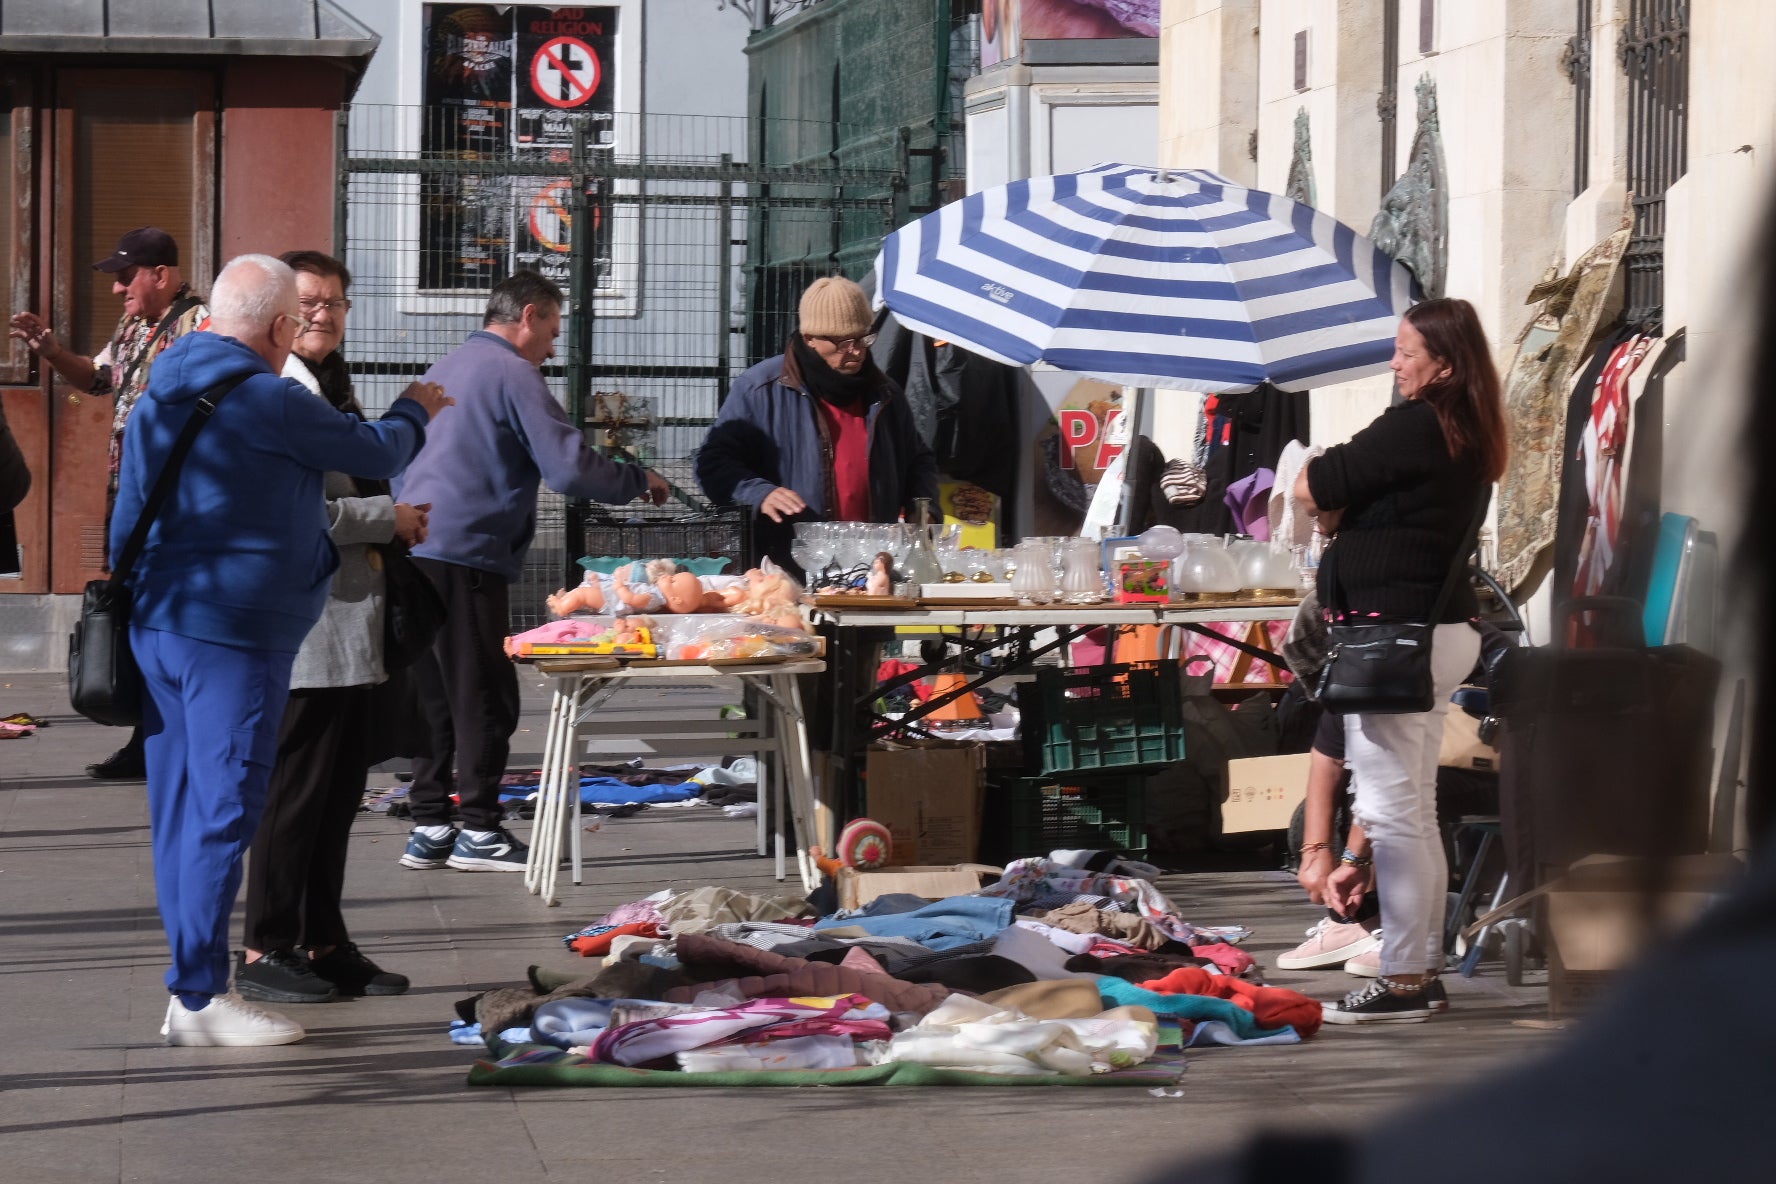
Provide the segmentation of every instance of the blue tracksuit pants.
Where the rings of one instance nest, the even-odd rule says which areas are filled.
[[[295,655],[211,643],[155,629],[131,626],[131,643],[145,681],[144,730],[153,858],[158,904],[173,958],[165,980],[170,991],[200,995],[224,994],[230,977],[229,920],[242,877],[243,857],[253,838],[264,806]]]

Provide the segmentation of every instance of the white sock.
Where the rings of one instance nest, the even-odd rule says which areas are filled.
[[[431,840],[441,840],[450,836],[452,829],[447,823],[436,825],[415,827],[415,832]]]

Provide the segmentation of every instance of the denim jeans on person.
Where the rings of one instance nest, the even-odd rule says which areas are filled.
[[[1381,973],[1385,976],[1426,973],[1440,969],[1448,870],[1436,812],[1436,780],[1442,733],[1451,693],[1472,670],[1480,654],[1480,634],[1467,622],[1438,625],[1433,636],[1432,667],[1436,706],[1431,712],[1393,715],[1353,715],[1345,717],[1347,761],[1352,772],[1353,818],[1362,825],[1373,847],[1376,891],[1380,897],[1382,930]]]

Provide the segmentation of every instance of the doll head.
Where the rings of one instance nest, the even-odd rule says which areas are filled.
[[[668,610],[674,613],[689,613],[698,611],[703,602],[704,590],[699,577],[687,571],[681,571],[666,576],[657,584],[664,595]]]

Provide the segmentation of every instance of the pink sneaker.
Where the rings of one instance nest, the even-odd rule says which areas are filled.
[[[1326,917],[1307,932],[1307,940],[1294,949],[1278,956],[1275,964],[1278,969],[1287,970],[1312,969],[1346,963],[1358,956],[1373,953],[1378,959],[1379,937],[1360,924],[1339,924]]]
[[[1379,930],[1374,936],[1375,940],[1373,946],[1350,958],[1344,963],[1343,968],[1346,973],[1367,978],[1376,978],[1380,977],[1381,945]]]

